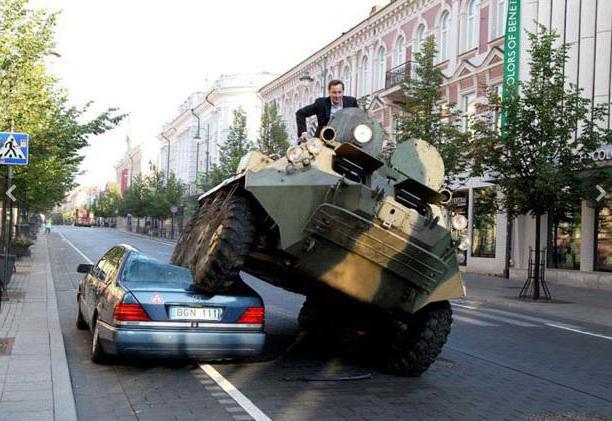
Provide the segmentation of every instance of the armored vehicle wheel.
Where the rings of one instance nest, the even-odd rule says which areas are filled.
[[[185,261],[184,257],[192,238],[194,237],[194,228],[197,222],[198,213],[191,218],[185,226],[178,240],[174,250],[171,258],[170,263],[176,265],[185,265],[189,263]]]
[[[396,313],[392,316],[391,325],[388,331],[388,348],[386,354],[386,365],[389,370],[399,375],[417,377],[429,368],[441,351],[449,335],[452,321],[452,311],[449,301],[433,302],[412,315],[404,313]]]
[[[238,195],[233,195],[222,200],[216,200],[210,207],[210,212],[206,212],[207,220],[196,226],[199,231],[197,254],[193,267],[195,282],[198,287],[207,292],[214,293],[226,290],[240,279],[239,273],[243,266],[245,257],[250,251],[255,239],[255,230],[252,210],[247,199]]]

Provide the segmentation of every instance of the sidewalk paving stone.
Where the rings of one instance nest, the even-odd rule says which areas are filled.
[[[46,236],[40,236],[32,250],[32,256],[24,258],[16,263],[16,271],[7,289],[8,300],[3,301],[0,311],[0,338],[6,337],[15,338],[10,355],[0,356],[0,421],[9,420],[76,420],[76,412],[59,319],[55,292],[50,267]]]

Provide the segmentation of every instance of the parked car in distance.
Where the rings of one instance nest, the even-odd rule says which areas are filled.
[[[97,363],[107,362],[112,355],[208,359],[233,358],[257,355],[262,351],[265,341],[264,325],[265,313],[263,302],[260,296],[246,284],[240,283],[239,288],[223,294],[209,295],[195,291],[192,273],[189,269],[164,263],[146,255],[131,246],[122,244],[112,248],[95,264],[80,264],[76,271],[86,274],[79,284],[77,296],[77,312],[76,327],[83,330],[88,329],[92,332],[91,360]]]

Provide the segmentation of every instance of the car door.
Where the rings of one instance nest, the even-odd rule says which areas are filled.
[[[113,317],[114,307],[118,301],[120,293],[117,287],[116,281],[126,250],[122,247],[118,246],[113,248],[106,254],[102,267],[104,275],[99,277],[96,289],[96,300],[98,312],[100,319],[110,323]]]
[[[96,291],[100,276],[103,272],[103,267],[107,258],[105,254],[94,266],[86,278],[84,285],[83,296],[84,294],[84,302],[86,305],[86,317],[91,327],[93,318],[93,314],[96,307]]]

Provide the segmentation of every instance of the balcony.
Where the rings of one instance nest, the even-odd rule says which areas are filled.
[[[393,68],[386,72],[385,85],[385,89],[388,89],[400,84],[405,80],[415,76],[416,62],[409,61],[404,63]]]

